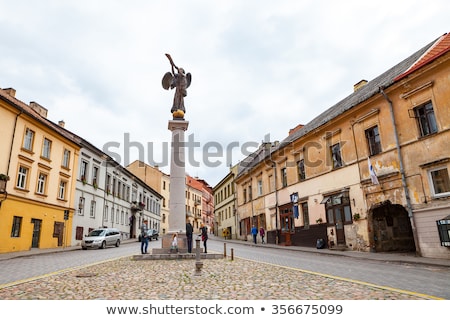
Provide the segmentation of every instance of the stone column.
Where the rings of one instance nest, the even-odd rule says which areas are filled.
[[[187,129],[189,123],[183,119],[176,119],[172,120],[169,120],[168,128],[172,133],[171,155],[170,176],[170,194],[169,205],[168,228],[167,234],[162,237],[162,249],[170,249],[173,234],[178,233],[178,246],[181,252],[187,251],[186,230],[186,207],[185,191],[186,187],[185,164],[185,146],[184,133]]]

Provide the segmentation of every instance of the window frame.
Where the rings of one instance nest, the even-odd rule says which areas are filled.
[[[378,154],[382,152],[381,139],[380,137],[378,125],[375,125],[365,130],[365,135],[368,147],[369,155],[372,156]]]
[[[42,144],[42,148],[41,157],[45,159],[50,159],[51,157],[51,153],[52,141],[49,139],[45,137],[44,138]]]
[[[450,175],[449,170],[447,166],[439,166],[441,167],[436,167],[428,170],[427,173],[429,181],[431,195],[436,198],[441,197],[445,197],[450,196]],[[445,178],[444,176],[445,181],[443,182],[448,188],[449,186],[449,190],[444,192],[438,193],[436,191],[436,182],[434,178],[433,180],[433,173],[437,172],[445,170],[447,174]]]
[[[66,200],[66,191],[68,183],[66,180],[61,179],[58,185],[58,196],[57,194],[58,200]]]
[[[332,167],[333,169],[337,169],[343,167],[344,165],[344,163],[342,157],[341,147],[340,142],[339,142],[330,146],[330,152],[332,163]]]
[[[417,120],[418,129],[419,131],[420,137],[426,137],[430,135],[434,134],[438,132],[438,127],[434,111],[434,107],[431,100],[423,104],[414,108],[414,114]],[[423,111],[423,113],[420,112]]]
[[[305,163],[304,159],[299,159],[301,160],[297,161],[297,172],[298,180],[299,182],[307,180],[306,179]]]
[[[66,149],[65,148],[63,152],[62,163],[62,167],[67,168],[71,167],[70,166],[70,160],[71,154],[70,150]]]
[[[18,216],[14,216],[11,228],[11,238],[20,238],[21,236],[21,231],[22,227],[23,217]]]
[[[40,195],[45,195],[47,192],[47,188],[48,174],[42,171],[38,173],[36,189],[36,193]],[[41,179],[41,177],[42,175],[43,179]]]
[[[30,170],[30,168],[21,164],[20,163],[18,170],[16,184],[15,188],[22,190],[27,190],[28,182],[28,178]],[[21,172],[21,169],[24,169],[25,172]]]
[[[25,130],[23,142],[22,149],[27,151],[32,152],[33,150],[34,143],[35,133],[32,129],[28,128],[25,129]],[[28,133],[32,133],[31,134],[29,137]],[[29,143],[29,147],[27,146]]]

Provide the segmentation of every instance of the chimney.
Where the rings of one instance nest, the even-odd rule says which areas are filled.
[[[7,94],[13,97],[15,97],[16,91],[15,89],[11,88],[7,88],[3,89]]]
[[[360,89],[368,83],[368,81],[363,79],[364,80],[359,81],[358,83],[354,84],[354,92],[358,91]]]
[[[65,127],[65,123],[64,120],[60,120],[59,122],[58,120],[58,125],[63,128]]]
[[[45,118],[47,118],[47,116],[48,110],[37,103],[35,102],[30,102],[30,107],[40,115]]]
[[[287,135],[290,135],[295,132],[302,128],[303,127],[305,126],[301,124],[297,125],[296,127],[289,130],[289,134]]]

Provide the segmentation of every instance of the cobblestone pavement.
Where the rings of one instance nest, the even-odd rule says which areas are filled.
[[[433,297],[354,281],[262,263],[239,259],[230,260],[229,258],[204,260],[200,274],[195,273],[195,260],[153,260],[135,261],[132,256],[40,277],[24,283],[15,283],[0,289],[0,299],[7,300],[169,300],[315,300],[425,300]]]

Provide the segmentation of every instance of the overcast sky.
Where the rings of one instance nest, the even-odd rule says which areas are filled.
[[[168,124],[174,91],[162,89],[161,79],[171,66],[164,54],[169,52],[177,66],[192,74],[192,82],[185,100],[188,128],[185,139],[193,142],[187,153],[186,173],[204,179],[213,187],[229,172],[228,166],[242,160],[264,140],[282,140],[287,137],[289,129],[308,122],[352,92],[354,84],[362,79],[371,80],[427,44],[450,30],[450,1],[386,0],[377,1],[263,0],[192,1],[112,0],[67,1],[59,0],[0,0],[0,88],[14,87],[17,98],[26,103],[35,101],[48,109],[48,118],[55,122],[64,119],[67,129],[79,135],[101,149],[110,152],[123,166],[137,159],[153,164],[159,164],[162,171],[169,173],[170,154],[166,147],[171,139]]]

